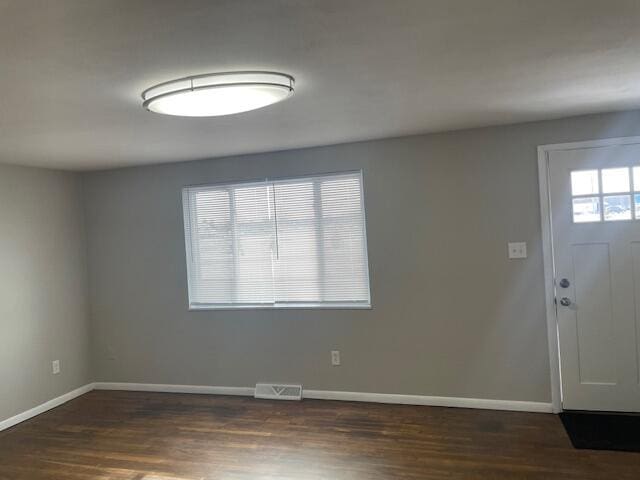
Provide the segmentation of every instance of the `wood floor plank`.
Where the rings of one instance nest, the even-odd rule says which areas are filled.
[[[640,478],[640,453],[589,451],[573,449],[557,417],[549,414],[305,400],[301,402],[276,402],[240,397],[132,392],[94,391],[33,419],[0,433],[0,480],[80,480],[383,480],[400,479],[595,480]]]

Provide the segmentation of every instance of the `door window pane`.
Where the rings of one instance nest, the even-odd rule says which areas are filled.
[[[585,170],[583,171],[575,171],[571,172],[571,177],[572,195],[585,195],[598,194],[599,192],[598,170]]]
[[[597,197],[585,197],[581,198],[573,198],[573,221],[577,223],[592,222],[596,222],[600,221],[600,199]]]
[[[603,203],[604,217],[605,221],[627,220],[631,219],[631,200],[630,195],[619,195],[615,196],[607,196],[603,197]]]
[[[627,192],[630,190],[629,177],[629,169],[626,167],[620,168],[602,169],[602,189],[603,193],[612,193]]]
[[[633,180],[634,190],[636,191],[640,191],[640,166],[636,166],[634,167],[633,168]]]
[[[636,219],[640,219],[640,194],[636,194],[634,195],[635,211],[635,217]]]

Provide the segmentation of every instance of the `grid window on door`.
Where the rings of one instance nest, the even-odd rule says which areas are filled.
[[[571,171],[572,214],[574,223],[607,222],[640,219],[640,166],[626,167],[620,167]]]

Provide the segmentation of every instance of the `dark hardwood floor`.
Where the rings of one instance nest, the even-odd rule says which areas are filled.
[[[256,400],[250,398],[197,395],[95,391],[24,423],[0,433],[0,480],[38,479],[57,480],[85,479],[116,480],[194,480],[293,479],[297,480],[452,479],[598,479],[640,479],[640,453],[632,453],[574,450],[555,415],[323,401],[283,402]]]

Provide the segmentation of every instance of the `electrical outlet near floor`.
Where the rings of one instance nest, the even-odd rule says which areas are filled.
[[[52,373],[55,375],[60,373],[60,362],[59,360],[55,360],[53,361],[52,362]]]
[[[334,350],[332,351],[331,352],[331,362],[332,366],[339,366],[341,363],[340,355],[340,351]]]

